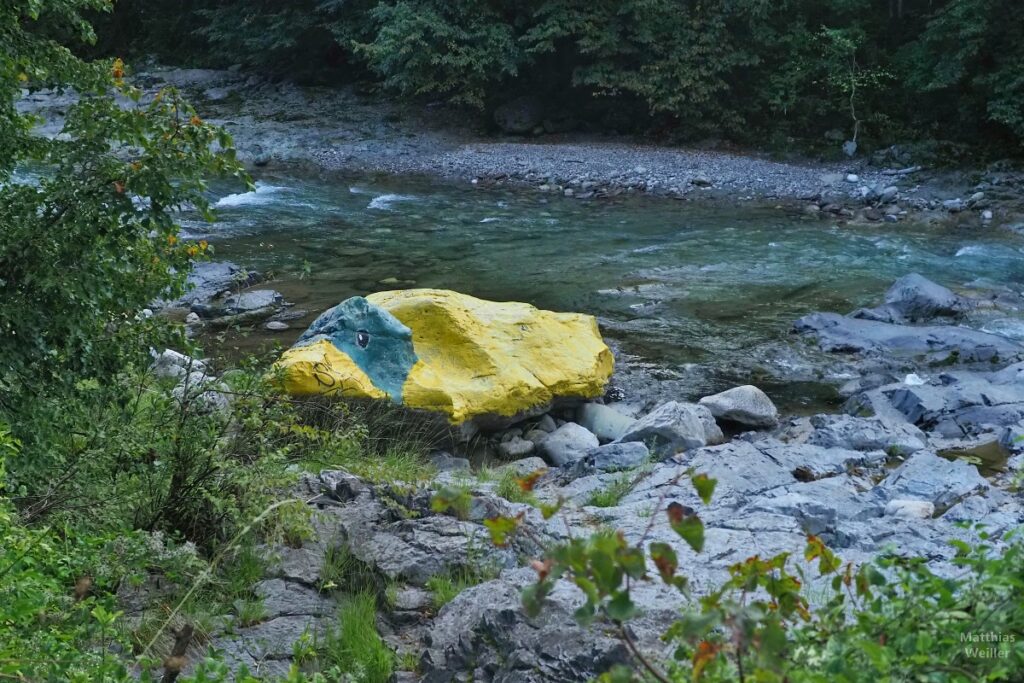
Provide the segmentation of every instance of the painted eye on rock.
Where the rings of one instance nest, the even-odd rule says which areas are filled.
[[[364,349],[367,348],[370,342],[370,334],[365,330],[358,330],[356,337],[356,342],[359,347]]]

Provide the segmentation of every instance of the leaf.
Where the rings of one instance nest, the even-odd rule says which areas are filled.
[[[599,683],[630,683],[635,680],[632,669],[622,664],[615,664],[608,672],[604,673],[597,679]]]
[[[696,552],[701,552],[704,545],[704,526],[702,522],[692,509],[682,505],[677,502],[671,502],[666,510],[672,529]]]
[[[667,584],[671,584],[678,568],[678,558],[673,548],[666,543],[660,542],[650,543],[650,555],[663,581]]]
[[[539,469],[523,477],[517,479],[516,481],[518,485],[523,492],[529,492],[533,490],[539,478],[544,474],[545,470],[543,469]]]
[[[484,525],[488,530],[492,541],[496,546],[501,547],[507,546],[510,536],[514,533],[518,526],[518,519],[503,516],[499,516],[494,518],[484,520]]]
[[[521,597],[524,611],[528,617],[535,617],[539,615],[545,599],[550,590],[552,585],[550,581],[539,581],[538,583],[529,585],[522,590]]]
[[[691,477],[691,481],[699,496],[706,505],[710,503],[712,496],[717,484],[717,480],[709,477],[703,473],[699,473]]]
[[[431,510],[438,513],[452,512],[461,518],[468,511],[472,501],[470,494],[467,490],[454,487],[446,486],[434,495],[431,501]]]
[[[595,613],[595,608],[593,602],[587,601],[574,611],[573,616],[574,620],[581,626],[585,627],[592,623]]]
[[[559,498],[557,502],[553,504],[541,503],[540,508],[542,515],[545,520],[549,519],[561,510],[565,502],[563,498]]]
[[[811,562],[816,559],[818,560],[819,572],[824,575],[834,572],[841,567],[841,561],[824,543],[821,539],[814,535],[808,535],[804,556],[807,561]]]
[[[716,658],[722,646],[703,639],[698,645],[693,655],[692,660],[693,670],[692,675],[693,681],[699,681],[706,666]]]
[[[628,576],[635,579],[641,579],[646,573],[646,564],[644,555],[641,549],[636,547],[628,547],[620,550],[617,557],[619,565]]]
[[[619,591],[608,603],[606,607],[606,612],[611,619],[620,622],[624,622],[634,617],[637,613],[637,609],[630,597],[628,591]]]

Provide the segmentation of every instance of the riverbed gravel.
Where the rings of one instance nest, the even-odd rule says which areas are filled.
[[[1013,168],[950,171],[905,161],[877,164],[864,157],[826,163],[812,160],[780,161],[762,153],[719,148],[654,145],[639,139],[570,133],[534,136],[497,136],[478,115],[437,105],[402,103],[379,93],[366,94],[353,87],[304,87],[285,82],[273,82],[236,70],[178,69],[152,66],[134,78],[149,97],[168,84],[185,90],[204,117],[225,127],[233,136],[240,158],[257,169],[299,165],[322,171],[430,176],[478,185],[515,184],[582,199],[638,193],[679,199],[766,200],[803,208],[810,215],[870,221],[899,221],[911,214],[965,224],[1001,224],[1024,232],[1024,172]],[[18,108],[43,115],[47,123],[42,132],[56,135],[71,98],[66,94],[26,92]]]

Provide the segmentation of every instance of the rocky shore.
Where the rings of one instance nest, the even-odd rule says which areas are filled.
[[[294,165],[339,172],[427,175],[480,185],[516,184],[582,199],[642,194],[685,200],[773,201],[828,221],[897,222],[913,215],[916,220],[950,221],[963,226],[994,224],[1024,232],[1024,171],[1009,161],[982,168],[958,171],[940,168],[930,157],[899,146],[843,162],[775,161],[764,154],[721,150],[710,144],[703,147],[664,147],[632,139],[571,132],[548,132],[539,124],[518,136],[491,130],[475,116],[441,107],[405,105],[357,92],[354,88],[314,88],[264,80],[237,70],[171,69],[152,66],[134,79],[149,97],[166,85],[186,90],[202,114],[232,133],[240,158],[256,168]],[[41,114],[47,121],[44,132],[55,134],[72,95],[41,92],[25,95],[19,109]]]
[[[431,485],[373,484],[340,470],[304,475],[292,494],[308,501],[315,534],[303,543],[264,548],[270,567],[255,588],[266,611],[258,622],[239,627],[228,614],[188,658],[195,663],[209,645],[222,652],[228,664],[267,676],[286,675],[301,641],[326,627],[338,608],[326,575],[333,555],[343,552],[388,588],[387,606],[377,617],[387,643],[415,666],[400,681],[586,681],[631,656],[622,641],[598,627],[581,628],[572,617],[584,597],[566,580],[557,584],[541,617],[529,618],[520,609],[520,591],[537,577],[528,563],[545,546],[603,529],[620,530],[629,542],[678,541],[662,510],[670,502],[702,508],[707,548],[701,555],[679,547],[680,561],[698,595],[723,581],[729,566],[751,555],[799,554],[808,533],[818,536],[846,561],[864,564],[884,552],[926,558],[933,572],[954,573],[952,540],[971,540],[977,533],[964,524],[982,524],[994,545],[1024,521],[1024,508],[1015,485],[1024,466],[1024,345],[974,324],[991,311],[1020,313],[1019,293],[954,293],[912,273],[894,283],[878,306],[846,313],[818,312],[794,321],[791,340],[805,365],[847,397],[842,412],[784,416],[759,388],[745,384],[708,397],[684,396],[625,363],[602,400],[557,408],[473,440],[495,464],[492,470],[471,467],[469,449],[455,442],[431,456],[439,471]],[[995,223],[1018,229],[1023,175],[1005,165],[974,173],[938,173],[901,156],[836,164],[782,163],[757,156],[580,139],[565,134],[497,140],[446,121],[447,111],[410,112],[346,90],[318,90],[265,82],[234,71],[154,70],[137,77],[150,95],[166,83],[190,90],[204,115],[231,131],[243,157],[256,168],[301,164],[334,171],[430,174],[479,185],[519,183],[583,200],[641,193],[685,199],[778,201],[831,221],[953,220],[967,226]],[[224,262],[203,264],[190,277],[193,287],[187,297],[158,305],[178,312],[193,328],[258,322],[274,330],[301,316],[274,290],[257,288],[258,274]],[[631,625],[633,639],[655,659],[666,654],[659,637],[683,604],[681,596],[649,581],[632,593],[643,615]],[[200,397],[210,410],[222,409],[232,399],[207,365],[167,351],[154,362],[157,373],[178,379],[174,397]],[[502,549],[490,543],[484,521],[499,515],[520,517],[527,532]],[[454,573],[476,576],[479,581],[440,605],[429,588],[432,578]],[[436,489],[459,486],[472,498],[464,515],[440,512],[430,503]],[[53,133],[67,96],[42,93],[28,96],[20,106],[45,114]],[[704,507],[684,478],[692,470],[719,481],[712,503]],[[128,616],[140,619],[154,596],[146,583],[123,596]],[[539,471],[531,502],[509,493],[503,481]],[[568,501],[559,517],[546,520],[532,502]]]
[[[323,588],[331,554],[342,551],[389,588],[387,604],[377,619],[386,641],[417,669],[399,674],[401,681],[586,681],[631,656],[623,642],[599,626],[580,627],[572,617],[584,597],[568,580],[559,580],[540,617],[528,618],[520,608],[520,590],[537,579],[529,563],[545,546],[606,529],[620,530],[631,543],[663,541],[674,545],[695,593],[707,592],[726,577],[728,567],[751,556],[800,553],[808,533],[819,537],[849,563],[867,563],[881,553],[926,558],[932,571],[953,576],[958,570],[950,541],[975,539],[980,524],[996,547],[1024,521],[1024,506],[1015,484],[1024,468],[1024,345],[958,324],[983,303],[911,274],[895,282],[879,306],[842,315],[817,312],[794,323],[795,334],[861,371],[842,412],[801,417],[781,415],[769,397],[754,386],[741,386],[693,401],[681,395],[650,409],[615,385],[602,400],[559,408],[481,437],[500,466],[490,470],[473,469],[458,444],[432,456],[438,471],[431,485],[373,484],[340,470],[304,476],[293,495],[308,501],[316,534],[300,546],[267,547],[271,568],[256,588],[267,610],[261,623],[211,633],[212,643],[233,667],[244,665],[264,675],[284,675],[294,662],[295,642],[328,624],[336,599]],[[659,637],[683,604],[682,596],[654,581],[637,583],[632,594],[643,615],[631,624],[631,638],[653,659],[668,655]],[[662,509],[671,502],[699,509],[707,530],[704,553],[682,548]],[[498,516],[519,517],[525,530],[506,547],[492,545],[484,521]],[[437,604],[431,579],[456,572],[479,578],[445,604]],[[430,503],[437,489],[454,486],[468,492],[471,502],[461,514],[440,511]],[[719,482],[710,505],[703,505],[685,475],[700,472]],[[503,481],[538,472],[532,502],[510,494]],[[560,515],[545,520],[536,503],[567,501]],[[167,353],[157,363],[167,374],[188,359]],[[176,373],[187,379],[192,367]]]

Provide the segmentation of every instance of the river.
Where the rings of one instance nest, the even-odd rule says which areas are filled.
[[[877,304],[894,278],[915,271],[949,287],[976,289],[1003,287],[1020,290],[1024,284],[1024,239],[1005,230],[938,228],[907,222],[846,226],[757,202],[686,202],[639,197],[616,200],[584,201],[532,191],[486,188],[418,179],[267,175],[260,178],[254,191],[219,188],[216,224],[185,221],[186,235],[209,240],[220,257],[272,274],[270,285],[309,315],[281,335],[263,331],[230,337],[236,347],[250,351],[270,338],[289,345],[316,314],[346,298],[383,289],[430,287],[453,289],[488,299],[525,301],[548,309],[581,311],[597,315],[603,332],[621,354],[686,381],[687,390],[699,395],[760,376],[787,407],[817,408],[823,394],[809,384],[779,380],[792,360],[790,326],[797,317],[814,310],[846,312],[860,306]],[[1024,325],[1019,319],[988,316],[983,325],[1008,336],[1024,339]]]

